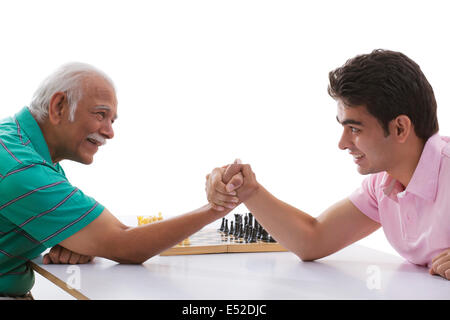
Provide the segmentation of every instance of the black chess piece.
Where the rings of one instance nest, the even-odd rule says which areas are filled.
[[[235,229],[233,233],[233,236],[237,238],[239,233],[239,229],[240,225],[236,219],[235,224]]]
[[[243,226],[242,221],[239,225],[239,232],[238,236],[239,238],[243,238],[244,236],[245,231]]]
[[[247,225],[246,232],[244,236],[245,241],[248,242],[249,242],[249,241],[251,237],[252,227],[249,225]]]
[[[258,242],[257,241],[256,236],[257,231],[256,228],[253,228],[253,231],[249,242],[254,243]]]
[[[231,221],[230,226],[229,232],[228,233],[229,235],[233,235],[234,231],[234,228],[233,221]]]
[[[242,215],[238,214],[236,216],[236,220],[235,225],[241,224],[242,222]]]
[[[269,235],[267,231],[264,228],[262,231],[262,236],[261,240],[264,242],[269,242],[270,238],[269,240]]]
[[[260,225],[258,236],[257,238],[261,240],[263,237],[263,233],[265,229],[264,229],[262,225]]]
[[[248,233],[247,238],[247,242],[251,242],[254,228],[253,227],[249,225]]]
[[[224,229],[224,225],[225,219],[223,216],[222,221],[220,228],[219,227],[218,231],[223,231]]]
[[[225,226],[223,232],[226,234],[228,234],[229,230],[228,225],[228,219],[225,219]]]
[[[239,214],[234,214],[235,220],[234,219],[235,223],[234,222],[235,226],[237,226],[239,222]]]
[[[256,234],[256,238],[259,238],[260,228],[259,222],[255,219],[255,224]]]
[[[249,212],[249,222],[248,222],[251,227],[253,227],[253,217],[252,213]]]
[[[247,213],[244,218],[244,228],[248,229],[247,228],[248,224],[248,218],[249,220]]]

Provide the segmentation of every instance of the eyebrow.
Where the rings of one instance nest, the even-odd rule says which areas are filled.
[[[109,106],[99,105],[100,106],[96,106],[95,105],[94,110],[105,110],[111,112],[111,108]],[[116,120],[118,117],[117,113],[112,120]]]
[[[362,122],[351,119],[345,119],[345,120],[341,122],[338,117],[337,115],[336,118],[337,122],[341,124],[342,125],[347,125],[351,124],[356,125],[363,126]]]

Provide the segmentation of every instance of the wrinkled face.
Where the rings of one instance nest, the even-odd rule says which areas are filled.
[[[395,146],[391,134],[385,138],[385,133],[381,125],[376,118],[369,114],[365,106],[349,107],[345,106],[342,101],[338,100],[337,115],[337,120],[343,127],[343,132],[339,144],[339,148],[343,150],[348,150],[356,165],[359,173],[364,175],[384,171],[388,171],[394,163],[395,151]]]
[[[112,125],[117,116],[117,102],[114,90],[105,80],[100,77],[91,77],[83,80],[83,92],[82,97],[78,103],[73,122],[66,118],[64,122],[64,134],[65,138],[64,145],[64,158],[83,163],[84,164],[89,164],[93,162],[93,157],[99,147],[105,143],[107,139],[112,139],[114,135]]]

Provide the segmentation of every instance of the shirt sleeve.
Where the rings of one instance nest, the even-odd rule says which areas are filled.
[[[350,200],[360,211],[373,220],[380,223],[380,218],[379,216],[378,203],[375,190],[376,175],[371,175],[364,179],[360,187],[352,193],[349,197]]]
[[[86,195],[79,189],[71,185],[65,176],[49,165],[36,164],[25,166],[2,179],[0,186],[0,214],[46,247],[52,247],[82,229],[100,215],[105,208],[92,198]]]

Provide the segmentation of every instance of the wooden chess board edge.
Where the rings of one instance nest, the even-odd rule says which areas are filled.
[[[224,253],[228,252],[227,249],[228,251],[227,245],[223,244],[225,245],[218,245],[196,246],[176,246],[164,251],[159,255],[162,256],[185,255],[207,254],[214,253]]]
[[[245,245],[239,244],[229,244],[227,245],[229,254],[230,253],[234,253],[245,252],[249,253],[254,252],[280,252],[289,251],[283,247],[278,243],[264,243],[258,242],[260,243],[246,243]]]
[[[245,253],[268,252],[284,252],[288,250],[283,247],[278,243],[246,243],[244,244],[229,244],[217,245],[195,246],[176,246],[169,249],[159,254],[161,256],[188,255],[204,254],[225,253]]]

